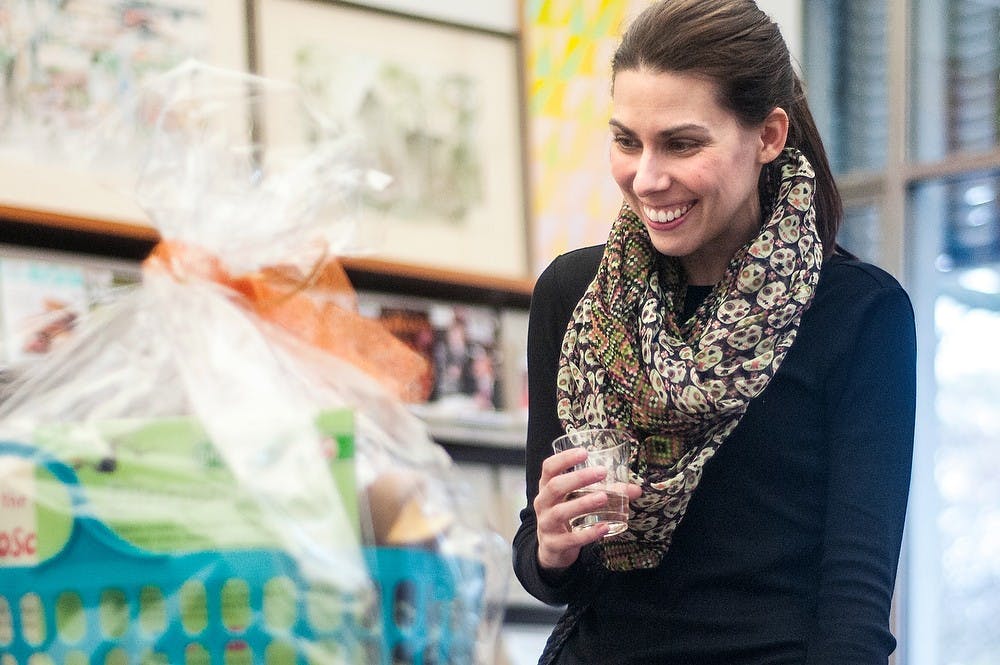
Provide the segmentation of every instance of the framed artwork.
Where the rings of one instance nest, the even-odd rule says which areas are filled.
[[[147,218],[131,198],[125,170],[142,157],[122,154],[102,146],[95,127],[118,110],[143,81],[190,59],[245,72],[248,62],[248,26],[245,0],[153,0],[141,3],[98,0],[42,3],[14,0],[12,11],[0,11],[0,208],[12,216],[17,211],[143,225]]]
[[[599,9],[588,3],[561,3],[558,10],[552,2],[521,2],[529,133],[528,159],[532,197],[531,222],[532,274],[539,274],[555,256],[571,249],[606,242],[611,223],[621,206],[622,196],[608,170],[611,59],[621,34],[630,19],[651,3],[647,0],[626,0],[600,3]]]
[[[304,90],[316,111],[346,134],[360,138],[357,164],[388,176],[388,185],[363,194],[359,224],[362,250],[378,259],[521,279],[527,275],[527,243],[518,42],[514,35],[340,2],[313,0],[254,0],[255,71],[264,77],[294,83]],[[297,137],[277,136],[302,125],[293,119],[269,118],[264,121],[265,140],[293,140]]]
[[[518,30],[517,3],[509,0],[480,0],[474,3],[467,0],[343,0],[351,4],[373,7],[411,15],[417,15],[439,21],[515,35]]]

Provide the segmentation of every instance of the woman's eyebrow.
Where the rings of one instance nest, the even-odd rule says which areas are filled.
[[[694,131],[702,133],[707,133],[707,129],[702,125],[695,123],[685,123],[672,127],[666,128],[656,133],[659,138],[669,138],[678,133],[689,131]],[[612,118],[609,120],[609,124],[612,128],[628,134],[634,134],[634,132],[622,123]]]

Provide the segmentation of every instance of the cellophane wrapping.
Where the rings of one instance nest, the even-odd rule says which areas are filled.
[[[426,378],[423,359],[355,311],[354,294],[336,258],[358,247],[358,194],[386,178],[359,167],[365,148],[312,111],[302,93],[291,85],[189,62],[149,81],[119,115],[94,132],[114,153],[134,159],[135,195],[162,239],[143,265],[143,283],[89,315],[71,341],[26,369],[0,407],[0,482],[6,504],[0,520],[0,576],[34,575],[35,590],[0,598],[0,650],[100,662],[117,649],[128,661],[173,662],[179,652],[187,662],[412,663],[489,661],[502,613],[508,551],[450,460],[407,406],[423,394]],[[111,548],[104,561],[88,561],[102,548]],[[62,585],[50,599],[37,588]]]

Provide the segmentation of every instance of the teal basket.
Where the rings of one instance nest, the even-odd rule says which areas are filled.
[[[357,611],[358,603],[309,586],[294,559],[281,550],[208,551],[179,554],[150,553],[123,540],[87,510],[84,493],[72,468],[31,447],[0,442],[0,456],[27,457],[50,472],[68,489],[74,513],[73,530],[65,547],[55,556],[34,566],[0,568],[0,664],[7,665],[322,665],[343,663],[436,665],[473,663],[477,629],[483,609],[483,570],[480,563],[416,549],[366,548],[363,553],[377,592],[377,602],[368,604],[369,612]]]

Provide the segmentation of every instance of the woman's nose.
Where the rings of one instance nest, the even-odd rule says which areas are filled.
[[[642,196],[667,189],[671,181],[664,160],[654,153],[646,150],[639,158],[633,183],[633,189],[638,196]]]

